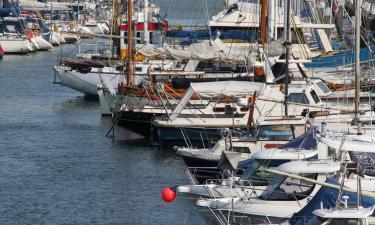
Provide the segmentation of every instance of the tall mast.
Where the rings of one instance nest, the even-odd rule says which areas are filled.
[[[263,48],[265,47],[266,37],[266,27],[267,11],[267,0],[262,0],[261,3],[261,43]]]
[[[355,10],[355,62],[355,110],[354,125],[359,125],[359,113],[360,93],[360,35],[361,29],[360,31],[361,23],[361,0],[356,0],[358,1],[354,1],[356,9]]]
[[[149,14],[148,9],[149,2],[148,0],[144,0],[144,11],[143,9],[144,17],[144,40],[146,44],[149,44],[150,42],[149,38],[150,36],[148,30],[148,19],[149,21],[148,14]]]
[[[285,33],[284,38],[285,36],[285,41],[284,45],[285,49],[285,58],[286,56],[285,64],[286,62],[285,69],[285,93],[284,91],[285,98],[284,102],[285,110],[285,117],[288,117],[288,93],[289,73],[289,64],[290,52],[290,48],[292,43],[291,41],[291,37],[290,12],[290,0],[286,0],[285,7],[285,11],[287,12],[283,14],[286,15],[286,18],[284,18],[286,25],[284,24],[284,28],[286,26]]]
[[[133,84],[133,70],[132,65],[133,61],[132,40],[133,42],[132,37],[133,37],[132,32],[132,11],[133,9],[132,0],[128,0],[127,3],[128,18],[127,19],[127,34],[128,32],[127,39],[128,43],[127,48],[127,85],[130,86]]]

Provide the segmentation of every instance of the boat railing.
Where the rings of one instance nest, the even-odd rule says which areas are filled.
[[[227,216],[223,213],[224,209],[216,209],[209,207],[207,207],[210,212],[211,212],[218,223],[223,225],[234,224],[256,224],[249,216],[244,213],[240,216],[238,212],[234,213],[233,206],[233,202],[231,205],[232,207],[228,209]],[[262,222],[262,224],[267,224],[271,225],[273,224],[270,219],[269,216],[263,213],[259,212],[257,216],[261,216],[265,218],[265,221]]]
[[[187,167],[185,171],[189,180],[190,180],[191,184],[195,185],[198,184],[203,183],[208,179],[212,179],[212,177],[222,178],[221,175],[221,171],[220,173],[217,169],[217,167]],[[200,180],[203,180],[203,182],[200,182]]]
[[[188,167],[185,171],[186,174],[191,184],[196,185],[199,183],[192,174],[189,168]]]
[[[216,220],[220,225],[226,225],[231,224],[227,220],[225,216],[221,210],[219,209],[220,210],[215,210],[210,207],[208,207],[208,209],[212,214]]]

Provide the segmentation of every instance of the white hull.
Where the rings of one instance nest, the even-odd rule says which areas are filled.
[[[53,47],[50,43],[45,40],[40,36],[36,36],[33,38],[37,44],[39,48],[39,50],[46,50],[53,49]]]
[[[58,35],[54,32],[52,32],[52,34],[50,38],[50,43],[55,46],[58,46],[62,44],[60,43]]]
[[[1,37],[0,38],[0,45],[1,45],[4,52],[5,53],[27,53],[32,52],[34,51],[33,46],[31,42],[25,39],[9,39]]]
[[[103,32],[108,34],[109,32],[110,34],[110,29],[107,24],[102,22],[103,23],[99,23],[102,28]]]
[[[55,71],[57,71],[61,84],[62,85],[85,94],[88,95],[98,96],[97,85],[101,84],[101,80],[100,76],[104,77],[112,83],[115,88],[118,84],[121,77],[124,77],[119,72],[111,71],[104,72],[106,68],[103,68],[103,72],[99,73],[95,71],[98,69],[93,68],[91,72],[87,73],[82,73],[72,70],[65,69],[61,67],[54,67]]]
[[[78,30],[80,33],[88,35],[93,35],[94,34],[88,27],[84,26],[80,26]]]
[[[30,37],[30,41],[32,45],[33,51],[41,50],[40,49],[40,48],[35,38],[36,37],[32,37],[31,39]]]
[[[102,115],[112,115],[112,111],[111,107],[113,106],[114,102],[114,96],[113,96],[109,93],[105,92],[103,89],[103,85],[98,85],[97,89],[98,91],[99,100],[100,104],[100,110]]]
[[[55,35],[57,40],[58,40],[60,44],[63,44],[67,42],[65,40],[60,33],[53,32],[53,35]]]
[[[241,197],[258,196],[265,190],[266,186],[258,186],[254,188],[254,186],[236,186],[232,188],[228,185],[231,184],[226,180],[227,183],[217,184],[194,185],[183,185],[176,188],[177,192],[194,198],[205,197],[203,198],[211,197],[218,198]]]

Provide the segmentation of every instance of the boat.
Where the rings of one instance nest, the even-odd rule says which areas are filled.
[[[222,172],[213,173],[211,169],[207,174],[208,170],[213,168],[207,165],[200,167],[187,167],[186,172],[187,176],[192,184],[190,185],[180,185],[176,187],[176,191],[181,194],[196,198],[200,197],[211,198],[236,197],[250,195],[251,190],[259,192],[254,196],[259,196],[269,183],[269,182],[275,175],[263,172],[264,168],[276,167],[286,162],[294,160],[310,160],[316,157],[318,152],[315,148],[317,143],[315,139],[314,132],[316,128],[311,128],[308,132],[287,143],[284,147],[277,148],[259,149],[249,156],[250,158],[240,162],[236,169],[229,169],[221,164],[219,168]],[[226,174],[230,174],[228,178],[224,178]],[[214,174],[216,176],[208,176]]]
[[[251,82],[242,82],[230,81],[228,82],[215,82],[215,84],[209,83],[192,83],[189,89],[176,108],[170,114],[170,116],[158,117],[153,120],[153,125],[157,131],[158,136],[157,139],[160,145],[169,148],[176,146],[184,146],[187,142],[191,143],[189,147],[203,147],[202,137],[206,140],[204,145],[208,146],[208,141],[217,142],[221,137],[220,132],[222,128],[244,128],[248,127],[250,111],[249,104],[251,100],[256,98],[255,109],[252,116],[254,121],[258,120],[277,119],[283,117],[284,99],[283,88],[278,85],[267,85],[263,83]],[[290,116],[300,116],[303,111],[309,109],[309,114],[322,113],[325,109],[322,110],[322,103],[318,95],[314,84],[296,85],[290,84],[288,102],[290,110]],[[180,111],[185,107],[189,108],[187,102],[194,93],[206,97],[233,96],[233,101],[229,101],[224,107],[218,106],[212,107],[212,112],[203,114],[201,113],[179,116]],[[224,114],[219,117],[215,116],[215,111]],[[234,93],[230,92],[226,93],[227,90],[231,90],[232,86]],[[251,94],[257,91],[255,98]],[[251,91],[251,86],[258,87]],[[249,96],[246,99],[242,96]]]
[[[0,43],[5,54],[13,53],[14,54],[20,54],[34,52],[35,50],[31,42],[28,40],[22,37],[12,35],[8,34],[0,34]]]
[[[197,200],[195,204],[200,208],[199,210],[208,220],[212,220],[211,211],[219,211],[226,217],[233,217],[234,221],[239,221],[243,224],[263,223],[264,221],[268,221],[272,224],[282,223],[293,216],[297,212],[303,209],[320,190],[321,185],[309,183],[286,176],[276,176],[262,193],[258,196],[254,196],[243,198],[235,197],[212,199],[208,199]],[[320,182],[325,182],[327,178],[328,174],[340,171],[340,162],[319,162],[319,163],[299,161],[292,161],[278,166],[276,170],[292,173],[303,174],[303,176]]]
[[[0,23],[0,43],[2,46],[4,53],[11,53],[15,54],[30,53],[36,50],[35,42],[34,45],[31,40],[31,36],[27,36],[24,28],[21,21],[15,17],[3,17]]]
[[[236,154],[239,162],[242,159],[246,159],[258,151],[265,149],[280,147],[300,136],[307,130],[305,120],[297,120],[264,121],[253,125],[247,135],[242,134],[239,138],[234,131],[230,131],[227,135],[217,142],[210,148],[202,148],[176,147],[176,153],[181,156],[188,167],[218,167],[219,162],[223,157],[223,153],[231,154],[230,158],[234,160]],[[235,169],[236,165],[231,167]]]
[[[27,27],[32,31],[32,35],[31,37],[33,41],[37,44],[38,48],[38,50],[48,50],[53,48],[52,44],[47,41],[49,40],[45,37],[50,35],[48,28],[47,30],[42,20],[40,19],[30,17],[26,17],[25,22],[26,24],[27,22]]]

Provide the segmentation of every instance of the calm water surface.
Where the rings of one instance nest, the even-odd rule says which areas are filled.
[[[61,48],[55,48],[54,50],[25,56],[7,56],[0,63],[0,224],[148,224],[200,224],[204,223],[191,202],[187,199],[179,198],[172,204],[163,203],[160,196],[163,187],[172,185],[189,183],[184,174],[185,165],[182,160],[172,152],[157,150],[141,142],[132,141],[134,135],[124,130],[117,131],[117,139],[113,141],[104,136],[111,124],[110,118],[101,118],[98,102],[85,100],[81,94],[58,85],[53,85],[53,66],[58,59]],[[204,22],[204,14],[201,1],[192,6],[191,1],[173,1],[169,5],[169,1],[159,1],[171,20],[180,21],[179,15],[184,15],[190,23]],[[221,1],[208,1],[211,11],[223,6]],[[69,52],[76,46],[67,44],[62,48],[62,52]]]

